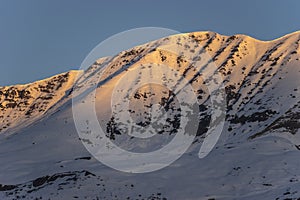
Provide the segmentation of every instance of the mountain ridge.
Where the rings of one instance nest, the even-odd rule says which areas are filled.
[[[222,42],[217,43],[215,48],[213,47],[205,49],[207,53],[211,56],[216,65],[223,70],[223,75],[226,75],[227,66],[230,59],[232,63],[238,67],[243,68],[247,71],[250,66],[241,66],[244,64],[234,64],[245,58],[241,56],[240,59],[234,58],[233,57],[239,51],[240,45],[244,42],[245,44],[249,40],[254,43],[254,46],[259,49],[261,44],[266,45],[271,45],[280,42],[275,45],[275,51],[277,51],[276,45],[280,48],[282,41],[291,40],[295,40],[296,36],[298,39],[294,48],[290,51],[290,55],[295,54],[297,55],[299,51],[299,40],[300,36],[299,31],[284,36],[274,40],[268,41],[261,41],[246,35],[239,34],[231,36],[226,36],[216,33],[208,31],[200,32],[185,33],[171,36],[171,37],[178,38],[191,35],[196,35],[202,37],[198,42],[204,41],[204,43],[209,41],[208,37],[213,40],[223,40],[223,44]],[[71,78],[75,84],[75,79],[78,79],[77,75],[83,72],[79,70],[71,70],[71,71],[56,75],[46,79],[37,81],[32,83],[0,87],[0,91],[2,95],[6,93],[2,91],[8,91],[14,88],[25,88],[45,82],[46,82],[58,76],[63,76],[63,74],[72,74]],[[219,62],[218,59],[219,54],[223,54],[228,52],[226,57],[222,59],[222,62]],[[276,54],[276,52],[271,52],[272,48],[268,54],[261,54],[266,56],[265,60],[268,61],[270,54]],[[270,60],[269,62],[273,62],[269,65],[276,65],[278,57],[272,59],[275,61]],[[234,47],[231,43],[235,40],[239,41]],[[254,51],[248,54],[257,54],[255,48]],[[1,107],[3,108],[4,99],[1,101]],[[145,46],[147,44],[144,44],[132,49]],[[253,56],[257,58],[257,55],[251,55],[253,60]],[[132,50],[127,50],[123,52],[129,52]],[[284,56],[282,52],[280,56]],[[288,54],[284,57],[289,56]],[[217,50],[212,50],[214,48]],[[248,47],[252,48],[253,51],[253,47]],[[205,43],[203,46],[205,47]],[[122,54],[122,52],[119,53]],[[260,57],[263,58],[263,56]]]
[[[220,34],[220,33],[212,31],[199,31],[187,32],[176,34],[174,35],[181,35],[194,33],[207,34],[205,33],[216,34],[225,37],[231,37],[233,36],[250,38],[259,42],[264,42],[268,43],[283,39],[294,35],[300,34],[300,29],[299,31],[295,31],[284,35],[274,39],[266,40],[259,39],[254,36],[252,36],[245,34],[239,33],[231,35]],[[71,70],[70,70],[53,75],[43,79],[39,79],[31,82],[25,83],[20,83],[5,85],[0,86],[0,88],[16,86],[22,86],[46,80],[55,76],[69,72],[79,71],[80,70],[73,69]],[[145,45],[143,44],[139,45],[137,46],[140,46]],[[128,50],[123,50],[126,51]]]
[[[226,36],[211,32],[193,32],[164,38],[123,51],[116,55],[99,59],[85,70],[67,72],[48,79],[23,86],[0,88],[0,117],[1,124],[0,145],[0,170],[6,173],[0,173],[0,198],[13,199],[18,195],[30,198],[63,199],[72,197],[76,194],[74,198],[101,199],[192,199],[196,200],[219,199],[231,200],[274,199],[280,200],[300,198],[299,152],[300,146],[300,60],[300,33],[296,32],[269,42],[261,42],[244,35]],[[159,148],[170,140],[176,133],[177,122],[172,117],[176,118],[177,100],[171,104],[164,103],[170,98],[170,92],[164,88],[149,84],[133,91],[128,111],[139,127],[151,125],[151,119],[145,112],[154,105],[164,106],[170,113],[166,128],[152,140],[140,141],[125,134],[114,126],[117,114],[111,111],[112,92],[124,76],[127,80],[125,86],[134,87],[147,76],[133,72],[142,68],[149,69],[149,74],[160,75],[161,66],[168,66],[188,80],[192,87],[199,103],[199,129],[193,143],[183,156],[164,169],[150,173],[142,174],[123,173],[109,168],[97,161],[83,146],[85,139],[79,135],[75,126],[72,107],[80,105],[91,99],[95,104],[96,116],[106,132],[106,136],[124,149],[135,152],[142,152]],[[220,139],[209,155],[202,159],[198,157],[199,147],[206,136],[213,108],[209,104],[210,94],[200,73],[193,72],[191,59],[205,53],[209,55],[202,57],[201,69],[214,62],[218,74],[222,75],[226,96],[226,118]],[[176,49],[184,49],[185,57],[178,53]],[[89,120],[83,132],[89,133]],[[84,89],[95,89],[95,96],[91,96],[89,90]],[[88,110],[82,109],[81,115],[85,115]],[[78,101],[72,103],[72,99],[79,96]],[[161,75],[163,80],[168,80],[168,76]],[[118,96],[117,104],[124,100]],[[174,45],[174,50],[165,48]],[[10,116],[15,116],[22,121],[18,121]],[[2,128],[11,122],[9,127]],[[51,179],[59,176],[63,178]],[[27,89],[31,94],[26,94]]]

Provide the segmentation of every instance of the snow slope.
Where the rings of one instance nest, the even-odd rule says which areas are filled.
[[[72,71],[30,84],[5,87],[0,88],[0,127],[1,131],[0,138],[0,199],[143,199],[273,199],[300,199],[299,167],[300,143],[299,129],[300,125],[300,78],[300,33],[296,32],[272,41],[260,41],[244,35],[226,36],[211,32],[196,32],[171,36],[139,46],[108,58],[100,59],[84,72],[80,71]],[[98,162],[84,147],[74,125],[72,110],[72,95],[78,96],[80,105],[89,98],[94,98],[97,117],[107,132],[107,136],[124,149],[141,152],[156,149],[167,143],[175,134],[172,130],[176,129],[176,123],[172,123],[152,140],[141,141],[119,133],[117,128],[113,128],[109,122],[112,118],[110,103],[111,93],[123,76],[141,66],[149,67],[153,76],[160,75],[160,66],[168,65],[182,76],[190,79],[200,105],[200,113],[202,117],[199,123],[199,129],[193,144],[183,156],[168,167],[158,171],[144,174],[133,174],[116,171]],[[211,153],[203,159],[198,159],[198,152],[206,132],[212,110],[209,104],[210,95],[200,75],[192,71],[187,58],[207,52],[212,60],[203,60],[201,70],[213,62],[223,78],[227,99],[226,121],[219,141]],[[130,109],[135,111],[130,115],[139,125],[146,126],[152,122],[146,112],[154,105],[167,106],[160,100],[170,98],[169,90],[150,84],[136,90],[131,100]],[[128,85],[134,85],[148,77],[137,74],[129,77]],[[184,49],[183,55],[165,50],[164,46],[174,45],[173,49]],[[96,87],[96,97],[90,97],[89,91],[83,89]],[[171,111],[168,116],[173,119],[177,112]],[[179,102],[175,102],[169,107],[177,108]],[[104,64],[108,66],[100,78]],[[168,79],[168,74],[162,78]]]

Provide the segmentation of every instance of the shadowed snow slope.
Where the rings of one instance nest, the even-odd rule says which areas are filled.
[[[244,35],[226,36],[211,32],[196,32],[171,36],[136,47],[97,61],[85,71],[72,71],[30,84],[0,87],[0,199],[74,199],[193,199],[197,200],[214,199],[276,199],[280,200],[300,198],[300,76],[300,32],[296,32],[272,41],[260,41]],[[180,77],[187,79],[194,89],[199,105],[199,128],[194,142],[185,154],[171,165],[161,170],[144,174],[134,174],[119,172],[100,163],[90,155],[83,145],[75,127],[72,111],[72,95],[76,98],[75,106],[93,97],[97,117],[108,137],[121,147],[130,151],[145,152],[159,148],[170,141],[176,133],[177,124],[178,100],[166,104],[173,94],[170,90],[152,83],[144,85],[131,93],[128,112],[138,126],[145,127],[152,123],[153,118],[148,111],[158,105],[166,110],[170,119],[157,135],[149,140],[137,140],[124,134],[114,125],[115,115],[111,110],[111,99],[114,89],[126,74],[131,73],[127,78],[127,88],[133,87],[148,78],[141,73],[132,73],[140,67],[149,69],[149,76],[158,76],[167,82],[170,77],[167,73],[161,75],[162,66],[168,66]],[[198,152],[207,131],[213,109],[210,105],[210,96],[201,72],[213,63],[223,80],[226,94],[226,119],[220,139],[211,153],[203,159],[198,159]],[[201,63],[200,71],[193,71],[194,63]],[[95,96],[90,96],[92,88],[96,89]]]

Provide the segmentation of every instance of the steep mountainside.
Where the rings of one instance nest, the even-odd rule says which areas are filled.
[[[30,84],[5,87],[0,87],[0,171],[0,198],[7,199],[23,198],[62,199],[70,198],[89,199],[248,199],[300,199],[300,175],[299,171],[300,139],[300,32],[296,32],[272,41],[260,41],[244,35],[225,36],[211,32],[196,32],[171,36],[136,47],[97,61],[85,71],[72,71]],[[179,78],[184,77],[192,87],[199,104],[199,127],[193,144],[182,157],[165,169],[146,174],[132,174],[122,173],[109,168],[95,160],[83,146],[84,139],[78,135],[74,123],[72,109],[72,96],[76,99],[75,105],[84,106],[90,100],[95,103],[96,115],[106,133],[107,137],[123,148],[131,151],[144,152],[160,148],[174,137],[178,128],[179,99],[170,101],[177,94],[152,82],[132,91],[128,111],[118,109],[114,112],[111,107],[111,97],[116,99],[116,107],[124,102],[122,87],[133,88],[140,83],[147,82],[147,76],[159,77],[163,82],[172,82],[171,74],[162,72],[164,66],[169,67]],[[216,71],[222,78],[226,95],[226,114],[224,127],[219,141],[211,153],[203,159],[198,158],[198,152],[207,131],[214,108],[210,106],[211,96],[206,86],[207,82],[212,81],[204,79],[205,74],[202,70],[209,69],[212,64],[216,66]],[[159,134],[150,140],[139,140],[122,133],[122,127],[115,126],[118,113],[129,112],[136,125],[136,130],[151,125],[155,116],[149,115],[149,109],[158,109],[154,106],[163,107],[167,114],[166,124],[159,130]],[[201,63],[200,71],[194,70],[193,64]],[[87,128],[84,132],[89,133],[89,123],[86,119]],[[83,108],[82,116],[90,110]],[[95,96],[91,96],[92,89],[96,89]],[[139,73],[135,73],[135,69],[143,69]],[[121,87],[114,91],[121,82]],[[148,74],[143,74],[144,68]]]

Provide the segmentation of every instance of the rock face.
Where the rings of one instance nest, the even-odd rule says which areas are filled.
[[[171,36],[121,52],[113,57],[99,59],[85,71],[72,71],[30,84],[5,87],[0,87],[0,129],[2,137],[0,141],[0,170],[5,173],[0,174],[0,195],[4,199],[45,197],[56,199],[70,198],[103,199],[263,199],[300,199],[299,167],[300,131],[300,33],[296,32],[272,41],[260,41],[244,35],[226,36],[211,32],[196,32]],[[146,127],[152,124],[153,116],[149,114],[149,110],[161,106],[167,114],[166,124],[161,128],[153,142],[137,140],[124,134],[122,127],[118,126],[116,113],[111,113],[110,104],[114,89],[126,74],[141,66],[148,69],[153,76],[159,76],[163,65],[171,68],[192,85],[199,104],[199,128],[194,143],[182,158],[164,170],[143,175],[124,174],[105,167],[99,163],[88,154],[81,143],[85,138],[78,138],[73,120],[71,99],[73,95],[83,94],[82,103],[87,95],[81,89],[88,85],[97,89],[94,99],[97,117],[101,122],[107,136],[122,148],[133,151],[141,151],[160,148],[160,142],[167,143],[177,132],[180,115],[180,107],[177,99],[170,101],[176,95],[170,90],[154,84],[147,84],[131,93],[128,111],[138,127]],[[207,158],[200,160],[195,156],[207,131],[213,109],[210,105],[211,96],[201,73],[193,71],[193,61],[203,58],[204,54],[208,55],[202,63],[201,70],[213,63],[222,78],[226,95],[226,118],[221,138],[216,147]],[[128,86],[131,87],[145,80],[143,74],[138,74],[128,77]],[[183,49],[183,52],[171,52],[164,49],[165,45],[174,45],[173,49]],[[171,78],[166,75],[160,77],[167,82]],[[79,190],[80,194],[73,195],[75,188]],[[94,193],[99,187],[102,192]],[[100,70],[107,66],[104,72]]]

